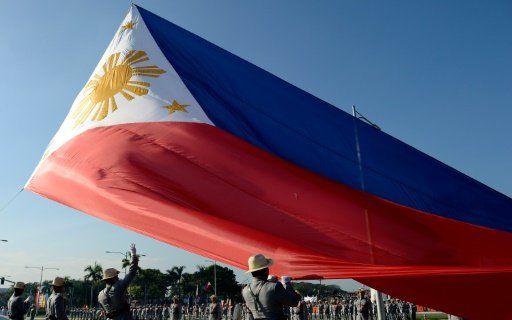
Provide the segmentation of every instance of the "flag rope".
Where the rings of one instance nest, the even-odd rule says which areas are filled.
[[[0,208],[0,214],[11,204],[24,189],[25,188],[21,188],[16,194],[1,207]]]

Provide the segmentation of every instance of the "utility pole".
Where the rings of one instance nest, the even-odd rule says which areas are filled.
[[[39,269],[41,271],[40,274],[40,279],[39,288],[37,296],[36,307],[36,313],[39,308],[39,298],[42,292],[42,288],[43,272],[45,270],[49,270],[51,269],[56,270],[60,270],[59,268],[47,267],[42,266],[40,267],[25,266],[25,268]]]

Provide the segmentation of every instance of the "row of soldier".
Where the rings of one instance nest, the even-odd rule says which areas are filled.
[[[356,312],[354,310],[356,298],[352,296],[348,295],[343,298],[334,298],[316,303],[301,301],[297,307],[287,308],[285,306],[284,312],[287,317],[292,320],[342,320],[353,319]],[[210,318],[212,305],[204,304],[182,305],[179,298],[175,296],[172,304],[133,306],[131,309],[133,320],[206,320]],[[415,305],[399,300],[389,300],[385,302],[385,309],[386,319],[393,320],[398,320],[415,319]],[[72,320],[101,320],[106,318],[101,308],[72,308],[69,312],[69,318]],[[236,316],[235,310],[236,302],[230,298],[220,303],[222,310],[221,318],[227,320],[234,320]],[[246,306],[241,304],[241,319],[250,319]],[[372,303],[372,309],[370,313],[370,318],[376,318],[376,305]]]
[[[357,299],[347,295],[342,298],[334,298],[330,300],[323,300],[315,304],[307,304],[308,313],[313,319],[328,320],[339,320],[352,319],[355,313]],[[384,303],[386,320],[401,320],[416,319],[416,305],[403,301],[395,299],[390,299]],[[374,303],[370,303],[369,318],[377,318],[377,305]]]

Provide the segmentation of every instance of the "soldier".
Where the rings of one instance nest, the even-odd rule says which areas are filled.
[[[368,299],[365,298],[365,292],[363,289],[359,289],[358,294],[358,300],[357,298],[354,304],[355,308],[356,320],[368,320],[370,315],[370,311],[371,303]]]
[[[403,301],[402,304],[401,310],[402,312],[402,318],[408,320],[410,319],[410,306],[408,302]],[[414,320],[416,319],[411,319]]]
[[[56,277],[52,283],[53,291],[48,300],[46,312],[46,320],[67,320],[66,310],[65,303],[63,295],[64,289],[64,279],[60,277]]]
[[[22,282],[16,282],[14,286],[14,292],[8,301],[8,309],[7,314],[10,319],[17,320],[23,320],[25,315],[30,307],[32,300],[31,296],[27,297],[23,302],[21,296],[23,293],[26,285]]]
[[[222,318],[222,307],[220,303],[218,303],[218,300],[216,295],[212,295],[210,298],[212,302],[210,304],[208,308],[208,313],[209,315],[208,320],[221,320]]]
[[[244,287],[242,291],[242,295],[250,312],[255,320],[263,319],[270,320],[280,320],[284,319],[283,306],[294,307],[299,303],[300,297],[294,290],[290,278],[285,276],[281,277],[281,282],[273,282],[267,281],[269,273],[268,267],[273,263],[272,259],[268,259],[260,253],[248,259],[248,270],[253,276],[252,282]]]
[[[172,303],[169,309],[170,316],[170,320],[181,320],[182,314],[182,306],[181,306],[179,297],[176,294],[172,299]]]
[[[198,300],[196,298],[196,301],[192,308],[192,317],[197,320],[199,317],[199,308],[197,302],[198,304]]]
[[[138,267],[138,257],[136,254],[136,248],[133,243],[130,248],[131,254],[131,261],[128,274],[121,281],[118,277],[119,271],[113,268],[106,269],[104,272],[103,279],[106,284],[106,288],[101,291],[98,296],[98,302],[105,312],[107,318],[119,320],[133,320],[130,310],[130,306],[128,302],[127,291],[129,285],[136,275]]]
[[[169,320],[170,318],[170,306],[166,304],[165,303],[162,307],[162,311],[161,318],[164,320]]]
[[[35,319],[36,311],[35,305],[32,304],[31,306],[28,314],[30,318],[30,320],[34,320]]]
[[[234,299],[234,303],[232,316],[232,320],[242,320],[243,318],[243,309],[242,300],[240,296],[238,294]]]
[[[414,320],[416,319],[416,316],[417,308],[416,304],[411,303],[410,306],[411,314],[411,318]]]
[[[301,298],[297,306],[292,307],[291,309],[292,320],[307,320],[307,308],[305,303],[303,299]],[[296,293],[300,295],[300,294],[297,290]]]

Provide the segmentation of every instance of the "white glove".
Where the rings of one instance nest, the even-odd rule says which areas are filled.
[[[33,297],[32,296],[28,296],[25,300],[25,302],[32,303],[33,299]]]
[[[132,257],[135,257],[136,255],[136,249],[135,244],[131,244],[130,249],[130,250]]]
[[[281,276],[281,282],[285,288],[288,285],[286,284],[290,284],[291,282],[291,278],[288,276]]]

